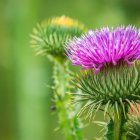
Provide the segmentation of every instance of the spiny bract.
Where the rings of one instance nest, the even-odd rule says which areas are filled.
[[[74,83],[77,87],[81,89],[83,91],[77,95],[81,97],[79,101],[81,101],[85,104],[82,110],[89,110],[89,113],[87,113],[88,118],[90,116],[91,118],[93,110],[100,109],[101,106],[105,106],[105,114],[110,107],[115,107],[113,108],[117,110],[119,105],[121,105],[123,109],[124,115],[126,114],[125,106],[129,106],[132,107],[136,105],[136,103],[140,103],[140,64],[135,62],[134,66],[130,66],[125,63],[126,62],[122,62],[118,65],[114,66],[112,65],[104,67],[98,74],[94,74],[92,70],[86,71],[82,71],[75,79]]]

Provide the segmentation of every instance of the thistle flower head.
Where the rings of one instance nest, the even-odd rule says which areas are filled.
[[[81,112],[87,111],[87,117],[91,117],[94,109],[96,113],[103,106],[105,106],[105,111],[104,116],[109,108],[112,106],[115,112],[119,112],[119,107],[121,107],[123,111],[125,117],[129,107],[131,108],[139,103],[140,103],[140,63],[135,60],[140,60],[140,32],[136,28],[131,26],[125,27],[122,26],[115,29],[109,30],[109,28],[104,28],[99,31],[98,30],[94,31],[90,31],[85,35],[80,38],[76,38],[72,41],[69,42],[67,48],[66,48],[68,56],[74,65],[81,65],[84,69],[88,69],[88,71],[82,71],[75,80],[74,84],[83,91],[77,96],[82,97],[77,101],[81,101],[85,104]],[[98,71],[97,75],[93,73],[93,68],[96,73]],[[129,65],[133,63],[133,65]]]
[[[93,30],[88,31],[88,33],[79,38],[76,38],[68,43],[67,46],[67,54],[70,59],[74,65],[79,65],[83,67],[83,69],[95,69],[95,71],[99,71],[104,65],[109,64],[117,65],[120,61],[124,61],[128,64],[132,64],[133,61],[138,60],[140,59],[140,32],[135,27],[131,26],[126,26],[128,27],[120,26],[122,27],[112,28],[111,30],[107,27],[100,30],[92,31]]]
[[[69,18],[70,17],[60,16],[62,17],[57,17],[47,20],[48,21],[43,21],[42,23],[37,25],[37,27],[33,29],[33,32],[31,36],[31,43],[32,47],[34,47],[37,54],[48,55],[53,55],[54,57],[58,57],[65,58],[64,43],[68,39],[70,39],[75,36],[80,36],[82,32],[83,33],[85,29],[83,24],[82,24],[76,20]]]

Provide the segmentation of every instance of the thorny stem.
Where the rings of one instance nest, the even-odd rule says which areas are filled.
[[[70,77],[69,74],[68,63],[66,62],[55,61],[54,66],[53,72],[53,76],[55,88],[54,99],[56,106],[56,108],[58,116],[60,128],[64,134],[65,140],[83,140],[83,136],[81,130],[81,124],[80,120],[76,117],[75,109],[71,103],[71,95],[67,92],[70,91],[69,84]]]

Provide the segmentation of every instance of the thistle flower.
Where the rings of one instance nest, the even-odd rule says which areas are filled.
[[[69,18],[70,17],[60,16],[62,17],[58,17],[50,19],[46,21],[44,21],[40,24],[38,24],[36,28],[33,29],[33,32],[31,36],[31,44],[34,49],[35,47],[35,52],[36,50],[37,54],[47,55],[49,54],[53,56],[54,57],[58,57],[65,58],[64,47],[64,42],[71,38],[75,36],[78,36],[82,34],[80,33],[83,33],[85,29],[83,24],[82,24],[76,20]]]
[[[83,67],[83,69],[90,69],[94,68],[96,72],[100,70],[104,65],[110,64],[116,65],[118,65],[116,64],[123,60],[124,61],[128,64],[132,64],[134,60],[139,60],[140,58],[140,35],[139,30],[132,26],[126,26],[128,27],[121,26],[111,30],[107,27],[103,28],[99,31],[98,30],[94,31],[91,30],[80,38],[76,38],[68,43],[67,52],[68,56],[74,65],[79,65]]]
[[[99,32],[98,30],[94,31],[90,31],[86,34],[79,38],[75,38],[74,40],[68,42],[66,47],[67,55],[74,65],[82,66],[83,69],[87,69],[88,71],[84,71],[79,74],[75,80],[74,84],[83,91],[83,92],[77,96],[81,96],[81,99],[78,101],[84,101],[85,104],[81,110],[81,112],[87,111],[87,117],[91,117],[94,109],[94,114],[103,106],[105,106],[104,111],[104,117],[109,107],[113,107],[114,111],[118,116],[123,114],[126,118],[126,113],[129,107],[136,105],[136,103],[140,103],[140,64],[135,61],[140,59],[140,33],[138,28],[138,31],[135,27],[129,26],[125,27],[123,26],[115,28],[114,28],[113,27],[111,31],[108,27],[106,28],[102,28]],[[96,73],[98,74],[94,74],[93,71]]]

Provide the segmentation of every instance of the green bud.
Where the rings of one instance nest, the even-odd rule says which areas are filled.
[[[54,57],[65,59],[66,57],[65,53],[64,44],[67,40],[72,38],[75,36],[79,36],[83,33],[85,29],[84,25],[80,23],[76,20],[69,18],[70,17],[60,16],[62,17],[58,17],[50,19],[46,21],[44,21],[40,24],[38,24],[36,28],[33,29],[33,33],[31,35],[31,47],[35,48],[36,54],[46,55],[50,55]]]

